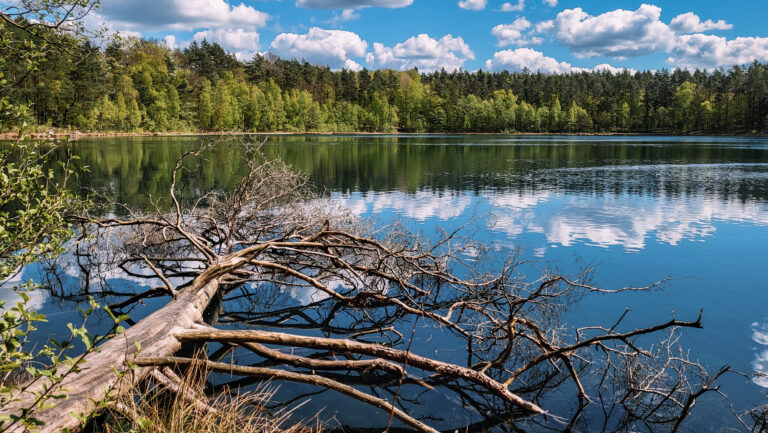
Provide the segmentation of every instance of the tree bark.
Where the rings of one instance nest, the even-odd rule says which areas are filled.
[[[67,399],[54,401],[56,406],[35,413],[33,417],[45,423],[37,430],[41,433],[58,433],[65,429],[72,431],[81,428],[81,423],[76,414],[89,415],[97,409],[97,404],[128,392],[152,371],[154,367],[131,369],[128,364],[137,359],[171,356],[181,348],[181,343],[175,336],[179,331],[191,328],[202,321],[202,313],[219,288],[219,280],[214,273],[206,272],[194,280],[192,284],[166,305],[117,336],[106,342],[85,357],[79,372],[70,374],[62,381],[60,388],[66,391]],[[43,392],[43,382],[38,382],[19,396],[17,401],[0,408],[0,415],[17,415],[36,399],[35,394]],[[26,429],[18,423],[9,427],[8,432],[20,433]]]

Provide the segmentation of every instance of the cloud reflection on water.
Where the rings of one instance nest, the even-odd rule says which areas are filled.
[[[752,365],[755,373],[757,373],[753,380],[757,385],[768,389],[768,322],[762,324],[756,323],[753,324],[753,340],[758,344],[762,346],[758,350]]]
[[[422,190],[410,195],[399,191],[387,192],[376,192],[364,194],[350,194],[337,197],[338,202],[358,215],[363,215],[385,211],[393,211],[399,215],[417,221],[423,221],[434,218],[444,221],[460,217],[472,204],[473,198],[466,194],[453,192],[447,193],[440,193],[428,190]]]
[[[711,236],[716,230],[715,221],[725,221],[735,223],[747,222],[758,225],[768,225],[768,207],[765,203],[745,202],[733,199],[728,200],[702,194],[693,194],[683,197],[656,197],[608,194],[598,197],[577,194],[561,196],[540,211],[522,211],[517,207],[505,208],[495,201],[500,223],[495,227],[512,235],[522,234],[521,226],[528,232],[544,233],[548,243],[569,247],[575,243],[584,243],[602,247],[618,245],[630,250],[642,250],[650,239],[660,244],[677,245],[683,240],[700,241]],[[548,192],[541,201],[551,199]]]
[[[717,221],[768,226],[768,203],[732,198],[701,192],[668,195],[662,192],[657,195],[636,195],[628,193],[605,193],[599,196],[583,193],[564,193],[549,191],[483,191],[479,193],[450,193],[422,190],[413,195],[398,191],[343,195],[338,197],[341,203],[360,215],[377,214],[384,211],[420,222],[431,219],[446,221],[461,217],[470,218],[468,214],[478,203],[487,202],[494,216],[488,220],[489,229],[513,238],[524,233],[542,233],[549,245],[568,246],[580,243],[603,247],[620,246],[628,250],[643,250],[650,241],[661,244],[676,245],[683,241],[703,241],[715,234]]]
[[[13,307],[22,300],[21,296],[14,290],[33,278],[29,269],[22,269],[12,274],[9,278],[4,281],[0,281],[0,302],[6,302],[0,311]],[[42,290],[24,291],[30,298],[27,304],[27,308],[32,309],[39,309],[44,304],[48,294]]]

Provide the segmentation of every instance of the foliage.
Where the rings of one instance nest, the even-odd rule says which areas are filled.
[[[0,3],[0,130],[23,129],[30,123],[38,121],[34,117],[35,111],[31,108],[38,102],[14,91],[28,79],[40,80],[40,71],[51,69],[50,63],[62,62],[65,66],[76,69],[84,81],[93,77],[87,73],[94,71],[92,62],[82,61],[99,51],[91,46],[90,39],[101,37],[105,31],[88,29],[83,24],[83,20],[92,9],[99,6],[100,0],[24,0],[24,1]],[[69,72],[66,68],[58,68],[53,65],[57,75],[45,77],[52,80],[49,86],[37,81],[45,90],[47,97],[58,98],[67,97],[61,91],[60,82],[64,77],[60,75]],[[91,97],[101,89],[83,81],[77,90],[87,97]]]
[[[85,203],[75,198],[68,188],[68,180],[77,173],[71,163],[77,158],[66,156],[60,160],[55,160],[58,170],[45,167],[52,164],[56,148],[26,141],[17,141],[0,152],[0,282],[5,282],[24,266],[37,260],[55,257],[64,250],[64,244],[73,236],[66,217],[71,213],[82,209]],[[81,326],[68,325],[71,335],[70,340],[61,342],[54,339],[40,345],[37,325],[48,320],[45,316],[31,309],[27,292],[37,287],[30,282],[15,289],[22,300],[6,310],[4,302],[0,302],[0,333],[3,341],[0,347],[0,406],[22,400],[29,403],[20,411],[0,419],[0,431],[18,424],[29,430],[39,426],[41,422],[34,417],[36,412],[52,406],[58,400],[66,397],[66,391],[59,386],[67,376],[78,371],[83,358],[105,337],[93,337],[85,327],[85,320],[100,307],[91,299],[88,309],[81,310],[84,320]],[[112,315],[115,332],[125,318]],[[29,394],[32,385],[43,383],[42,391]],[[75,339],[81,347],[75,351]]]
[[[69,163],[77,157],[58,162],[60,174],[45,168],[51,151],[22,140],[0,151],[0,280],[5,280],[21,266],[32,261],[57,255],[61,252],[63,243],[71,237],[71,232],[65,219],[68,214],[77,210],[80,205],[67,187],[68,179],[76,173]]]
[[[79,309],[84,322],[78,328],[71,324],[67,324],[71,337],[65,341],[50,340],[36,349],[29,346],[34,346],[33,333],[38,330],[38,325],[43,322],[48,322],[46,316],[31,310],[28,305],[31,298],[25,291],[35,287],[31,282],[21,287],[22,291],[18,292],[22,300],[8,310],[2,310],[5,302],[0,302],[0,333],[2,340],[0,347],[0,407],[16,401],[29,402],[22,410],[15,414],[0,417],[0,431],[4,431],[17,424],[21,425],[28,429],[33,429],[42,425],[35,415],[38,411],[53,407],[56,401],[67,397],[66,389],[61,388],[62,381],[71,374],[79,372],[85,356],[95,350],[97,345],[107,337],[91,335],[86,326],[87,319],[101,308],[91,297],[87,309]],[[128,317],[114,315],[109,309],[104,308],[113,320],[113,327],[110,333],[119,333],[124,330],[119,324]],[[43,383],[42,392],[30,392],[33,385]],[[76,349],[76,340],[83,346]]]
[[[72,164],[76,157],[70,156],[65,142],[63,159],[56,159],[59,147],[24,140],[20,137],[17,141],[0,149],[0,283],[5,283],[29,263],[61,254],[72,233],[66,217],[86,206],[84,202],[75,198],[68,188],[68,181],[79,172]],[[97,71],[87,57],[99,53],[87,40],[98,33],[84,33],[81,20],[98,4],[98,0],[27,0],[23,2],[0,4],[0,129],[24,131],[34,119],[38,105],[15,91],[28,75],[39,79],[38,72],[51,70],[45,63],[61,61],[84,79],[92,79]],[[0,301],[0,408],[14,402],[23,402],[21,410],[4,415],[0,420],[0,431],[20,426],[26,430],[34,430],[42,425],[35,413],[55,405],[56,400],[66,398],[66,390],[60,386],[68,375],[78,372],[83,359],[105,338],[91,335],[85,325],[88,317],[101,308],[91,297],[88,308],[80,309],[84,322],[79,328],[69,323],[70,338],[65,341],[50,340],[41,345],[38,324],[48,321],[45,316],[31,309],[27,292],[37,287],[31,282],[14,288],[22,299],[9,309]],[[61,93],[61,76],[51,77],[52,81],[45,91],[47,96],[59,102],[77,93],[90,98],[101,96],[102,88],[81,82],[67,94]],[[114,324],[110,333],[121,332],[120,322],[127,318],[105,310],[112,318]],[[102,98],[101,114],[105,115],[110,109],[107,98]]]
[[[63,52],[48,51],[33,71],[0,62],[0,74],[11,77],[8,93],[15,102],[28,108],[24,114],[14,114],[36,124],[92,131],[314,131],[503,132],[738,133],[768,131],[768,66],[757,63],[722,71],[593,72],[557,74],[467,71],[420,73],[415,70],[401,72],[389,70],[333,71],[326,67],[259,54],[244,63],[215,43],[194,43],[184,50],[172,50],[158,42],[130,39],[114,41],[101,51],[86,41],[77,42],[80,60],[74,61]]]

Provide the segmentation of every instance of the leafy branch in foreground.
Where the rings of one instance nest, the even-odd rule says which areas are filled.
[[[46,146],[27,141],[18,141],[0,151],[0,281],[5,281],[23,266],[39,259],[54,257],[63,251],[63,244],[73,235],[66,218],[82,209],[83,205],[68,188],[69,179],[77,174],[71,163],[78,158],[70,155],[65,161],[55,161],[59,166],[59,173],[46,167],[55,146]]]
[[[14,278],[23,272],[24,267],[38,260],[54,258],[65,250],[65,245],[73,234],[68,218],[84,210],[88,203],[76,197],[69,189],[70,179],[80,173],[72,164],[77,158],[70,155],[67,146],[64,159],[52,160],[58,146],[24,140],[18,140],[0,149],[0,284],[8,291]],[[0,334],[2,341],[0,348],[0,407],[18,403],[20,408],[16,413],[0,415],[0,432],[16,427],[28,430],[39,428],[43,422],[36,417],[38,412],[49,409],[67,397],[67,389],[59,386],[66,377],[79,372],[84,358],[95,350],[98,343],[106,337],[93,337],[86,328],[87,320],[100,306],[90,297],[88,308],[80,310],[83,316],[83,324],[77,327],[69,324],[70,338],[65,341],[50,340],[44,343],[40,341],[38,325],[48,320],[45,316],[31,309],[29,292],[40,287],[30,282],[13,288],[22,300],[9,308],[5,308],[6,301],[0,302]],[[125,316],[116,316],[107,310],[115,322],[111,332],[119,332],[119,322],[125,320]],[[27,396],[23,402],[18,399],[21,394]]]
[[[57,162],[59,171],[49,168],[51,155],[55,147],[27,141],[19,140],[0,150],[0,283],[7,287],[11,278],[23,272],[24,266],[41,259],[57,257],[64,249],[64,244],[73,236],[67,217],[82,210],[86,204],[74,196],[68,189],[69,179],[77,174],[72,165],[73,156]],[[69,341],[60,342],[53,339],[42,345],[35,334],[40,323],[47,321],[45,316],[30,309],[28,292],[38,287],[30,282],[14,288],[22,299],[10,308],[5,309],[5,301],[0,302],[0,334],[2,341],[0,348],[0,406],[11,404],[31,386],[40,386],[17,413],[0,417],[0,431],[16,425],[28,428],[39,426],[40,422],[35,416],[37,411],[49,408],[58,400],[65,398],[67,391],[56,386],[68,375],[79,371],[79,366],[86,353],[90,352],[98,341],[87,332],[84,324],[80,327],[69,326],[71,336]],[[91,298],[91,306],[82,312],[85,319],[98,307]],[[81,340],[86,350],[73,351],[74,338]]]
[[[83,319],[82,325],[78,327],[68,324],[70,335],[69,340],[61,341],[51,338],[46,344],[34,344],[33,335],[38,329],[37,324],[48,321],[46,316],[31,310],[28,304],[31,298],[23,290],[17,293],[23,299],[10,309],[4,310],[5,301],[0,302],[0,334],[2,341],[0,348],[0,407],[17,403],[22,404],[17,413],[0,415],[0,431],[6,431],[16,426],[28,430],[37,430],[45,424],[37,417],[37,413],[55,407],[57,401],[67,398],[68,389],[59,386],[69,375],[80,373],[85,357],[96,350],[97,345],[114,333],[123,332],[119,322],[126,320],[127,316],[116,316],[107,309],[114,322],[111,332],[104,336],[92,336],[86,326],[88,319],[100,307],[91,297],[88,309],[79,309]],[[39,389],[30,393],[32,397],[22,402],[18,397],[26,394],[32,386]],[[31,291],[35,284],[29,283],[20,289]],[[78,341],[82,347],[77,348]]]

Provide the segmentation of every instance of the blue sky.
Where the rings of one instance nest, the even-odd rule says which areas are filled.
[[[94,24],[102,23],[127,35],[159,38],[173,47],[184,47],[193,40],[212,39],[245,60],[255,53],[272,52],[286,58],[302,58],[338,69],[383,68],[432,70],[441,69],[529,70],[548,72],[566,72],[587,69],[607,69],[716,68],[759,61],[768,62],[768,3],[764,0],[714,1],[659,0],[654,2],[590,0],[194,0],[103,0],[101,10],[89,20]]]

